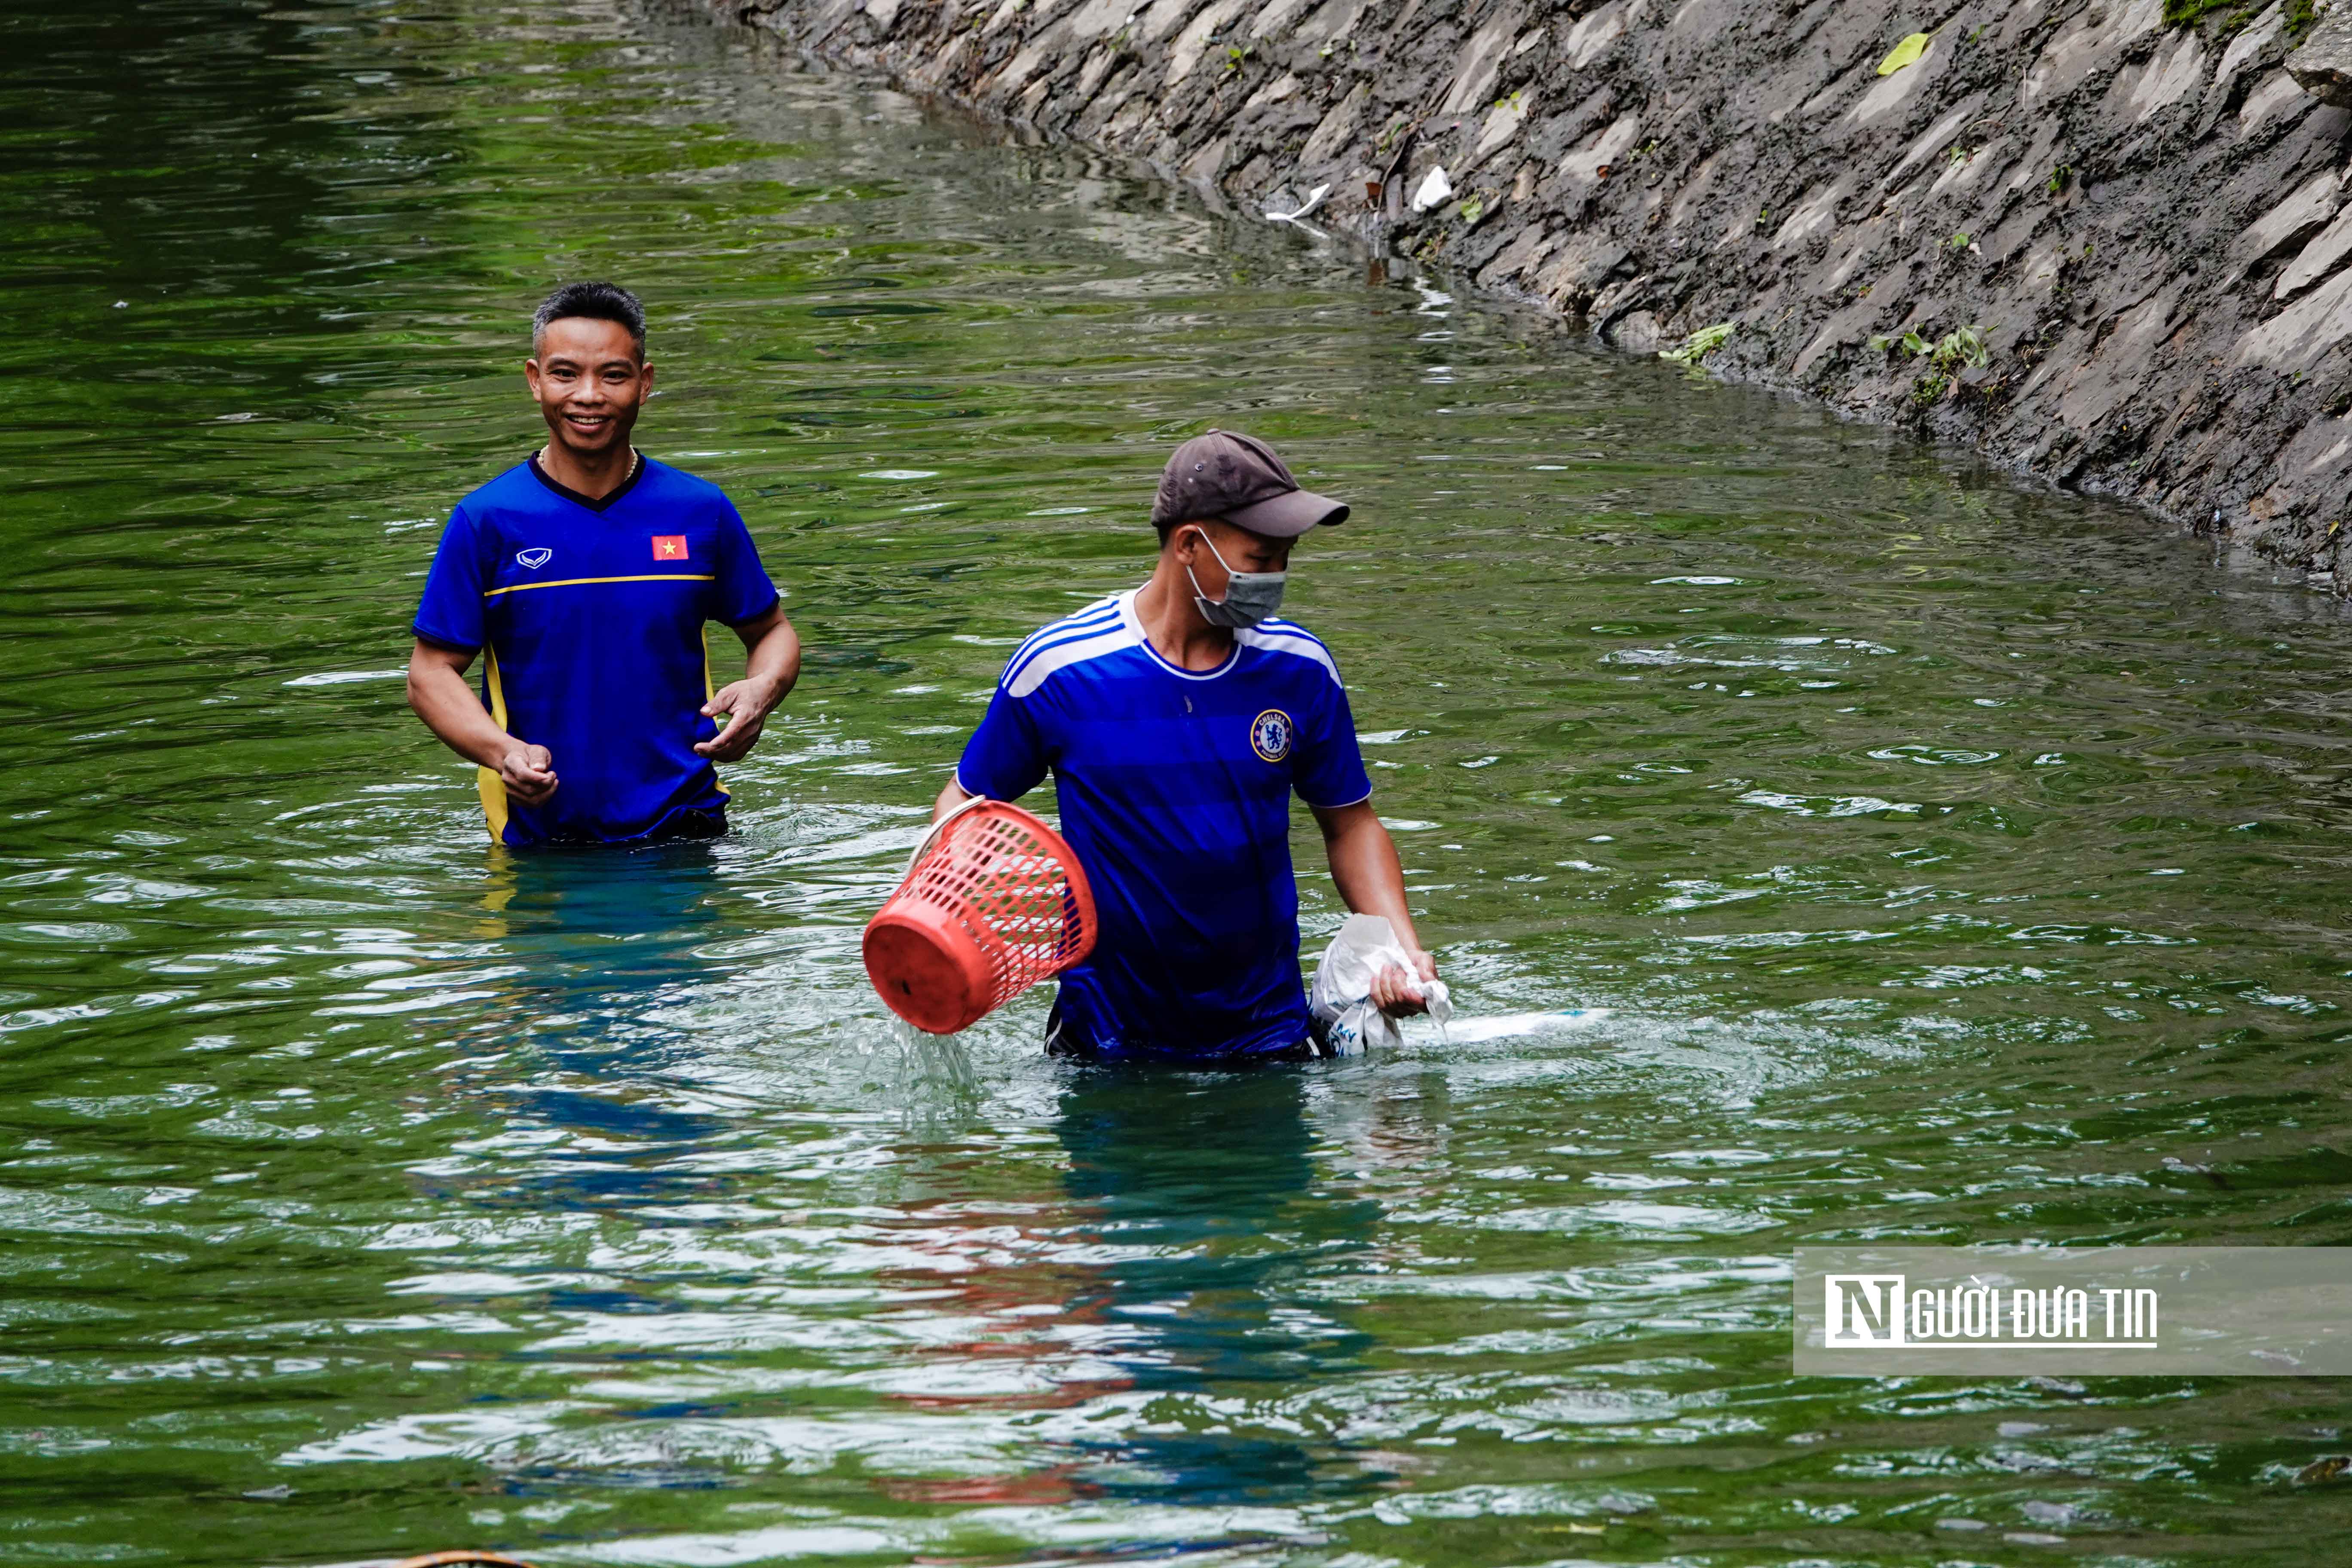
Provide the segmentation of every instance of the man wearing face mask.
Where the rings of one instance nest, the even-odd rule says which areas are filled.
[[[1309,1018],[1298,962],[1297,893],[1289,850],[1289,797],[1296,792],[1318,819],[1337,889],[1350,910],[1385,916],[1416,963],[1379,976],[1373,999],[1391,1014],[1419,1013],[1435,963],[1417,942],[1395,847],[1374,812],[1348,700],[1329,650],[1299,625],[1276,618],[1294,542],[1349,515],[1345,504],[1302,489],[1272,449],[1250,437],[1213,430],[1181,445],[1165,467],[1151,514],[1160,549],[1150,580],[1034,633],[1012,657],[935,815],[979,795],[1010,802],[1055,774],[1064,834],[1087,873],[1100,925],[1089,959],[1065,973],[1048,1031],[1048,1049],[1082,1057],[1188,1059],[1310,1055]]]

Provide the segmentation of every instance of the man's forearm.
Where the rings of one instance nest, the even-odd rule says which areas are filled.
[[[465,679],[464,673],[444,663],[413,658],[406,678],[409,704],[431,731],[456,753],[482,766],[496,769],[519,742],[493,721]]]
[[[772,621],[761,627],[755,627],[746,645],[746,679],[760,682],[764,698],[763,712],[777,706],[796,684],[801,664],[801,645],[795,630],[779,609],[772,612]]]
[[[973,797],[961,786],[960,780],[952,775],[936,798],[931,818],[935,824],[948,813]]]
[[[1327,839],[1327,850],[1336,889],[1350,911],[1385,917],[1404,946],[1418,951],[1422,947],[1407,906],[1401,862],[1390,835],[1379,819],[1367,809],[1350,814]]]
[[[544,803],[559,784],[547,747],[526,742],[506,731],[486,712],[464,679],[471,657],[418,639],[413,648],[406,679],[410,705],[436,737],[457,753],[499,775],[511,798],[533,806]]]
[[[1391,836],[1366,801],[1351,806],[1315,811],[1324,836],[1336,888],[1350,911],[1386,918],[1397,940],[1413,958],[1413,974],[1391,964],[1373,976],[1370,999],[1384,1012],[1395,1017],[1424,1011],[1428,996],[1421,983],[1436,980],[1434,959],[1423,947],[1406,905],[1402,866]]]

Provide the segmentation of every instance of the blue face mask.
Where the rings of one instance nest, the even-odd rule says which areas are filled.
[[[1237,573],[1227,564],[1204,530],[1200,536],[1229,576],[1224,599],[1213,601],[1203,595],[1189,566],[1185,569],[1195,591],[1195,604],[1204,619],[1212,626],[1233,628],[1252,628],[1276,613],[1282,602],[1287,573]]]

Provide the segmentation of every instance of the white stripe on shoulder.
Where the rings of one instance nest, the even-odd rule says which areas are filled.
[[[1237,640],[1246,647],[1306,658],[1320,665],[1336,683],[1343,686],[1334,658],[1320,639],[1296,624],[1269,618],[1255,628],[1239,630],[1235,633]]]
[[[1041,644],[1074,628],[1105,620],[1117,613],[1118,604],[1116,595],[1094,603],[1071,615],[1047,624],[1023,639],[1007,665],[1017,663],[1022,657]]]
[[[1003,684],[1007,695],[1022,699],[1034,692],[1052,675],[1069,667],[1137,646],[1139,638],[1120,621],[1115,621],[1097,632],[1041,647],[1016,669],[1009,669]]]
[[[1278,617],[1269,617],[1252,629],[1256,634],[1271,637],[1286,637],[1303,640],[1320,647],[1325,647],[1320,638],[1297,623]]]
[[[1003,679],[1010,679],[1032,656],[1051,644],[1094,634],[1118,624],[1119,617],[1116,597],[1098,602],[1081,611],[1044,626],[1023,640],[1004,666]]]

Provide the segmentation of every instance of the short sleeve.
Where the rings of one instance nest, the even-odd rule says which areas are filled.
[[[1369,798],[1372,790],[1361,756],[1351,710],[1343,688],[1335,676],[1327,682],[1318,700],[1309,706],[1301,724],[1293,774],[1295,792],[1309,805],[1328,808],[1357,804]]]
[[[1052,761],[1029,699],[1013,697],[1000,683],[981,722],[967,745],[956,771],[957,782],[966,793],[1007,802],[1018,799],[1043,781]]]
[[[485,646],[483,574],[478,527],[462,506],[453,510],[428,573],[412,631],[423,640],[456,649],[475,651]]]
[[[718,619],[730,626],[738,626],[764,615],[779,602],[780,595],[764,569],[757,549],[741,517],[731,503],[722,501],[723,514],[719,525],[719,554],[717,588]]]

